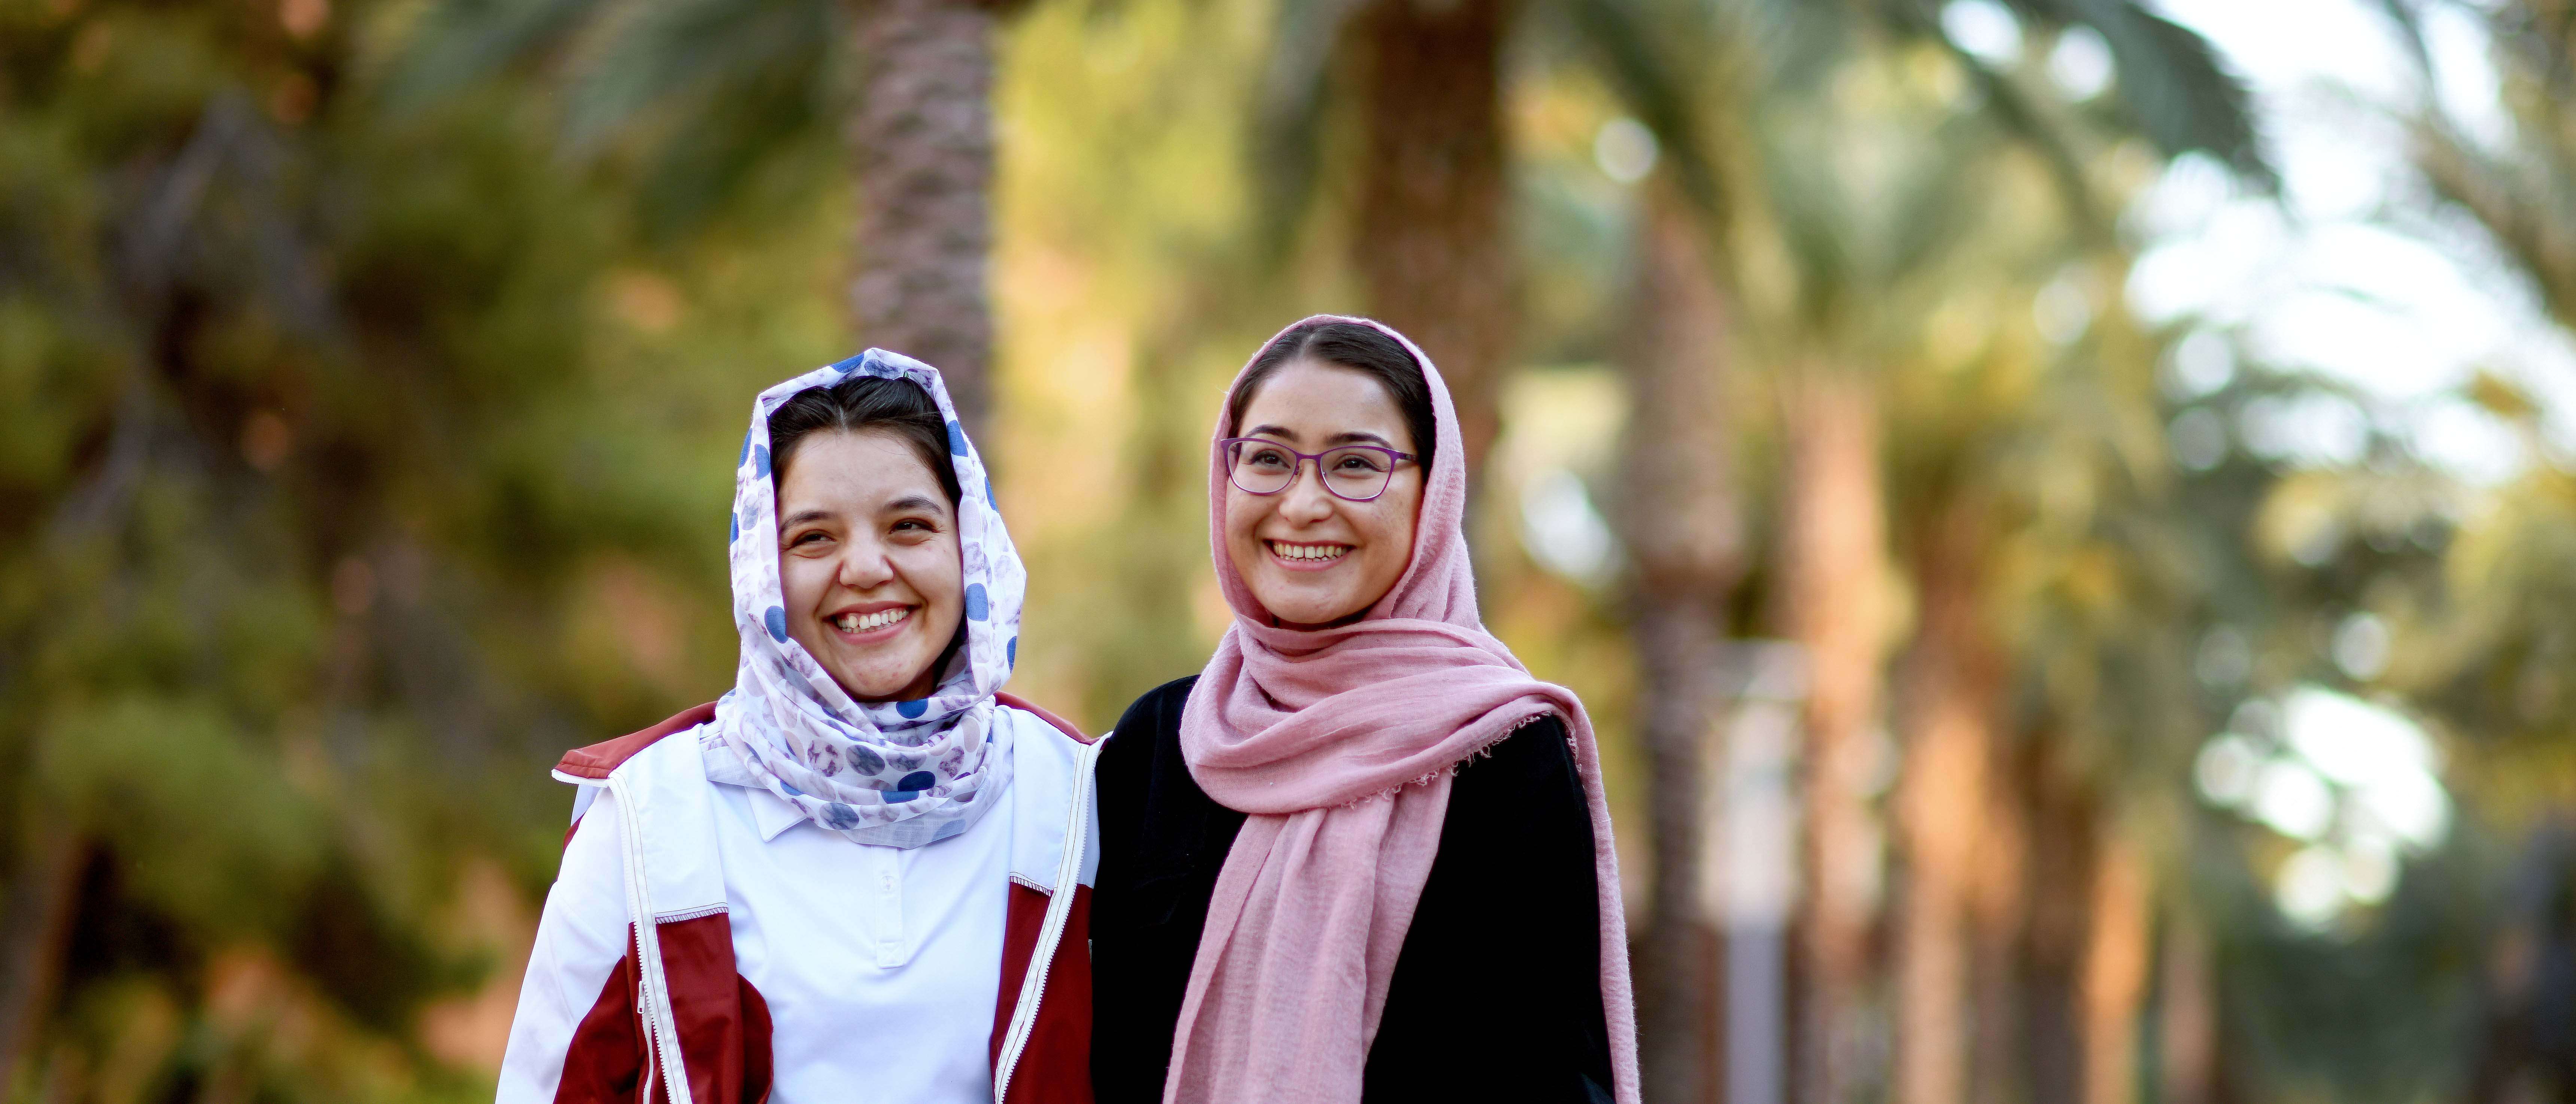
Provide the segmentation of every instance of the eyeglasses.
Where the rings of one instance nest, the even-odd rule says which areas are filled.
[[[1353,502],[1370,502],[1385,493],[1397,462],[1417,460],[1415,455],[1375,446],[1353,445],[1329,449],[1320,454],[1305,454],[1259,437],[1219,440],[1218,453],[1233,485],[1250,494],[1265,495],[1277,493],[1292,485],[1304,461],[1315,461],[1325,489],[1335,496]]]

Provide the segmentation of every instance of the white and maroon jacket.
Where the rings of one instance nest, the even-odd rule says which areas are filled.
[[[556,766],[556,778],[582,786],[574,822],[604,792],[616,804],[629,926],[622,958],[603,950],[583,962],[549,961],[550,985],[566,998],[545,998],[532,965],[500,1076],[500,1104],[761,1104],[770,1094],[772,1021],[762,993],[738,973],[712,784],[705,780],[696,738],[664,740],[712,720],[710,703],[628,736],[572,751]],[[1091,974],[1088,901],[1100,857],[1091,774],[1100,746],[1046,711],[1006,694],[997,696],[1014,728],[1006,923],[990,1040],[993,1098],[1001,1104],[1090,1104]],[[654,939],[639,939],[631,919],[649,915]],[[577,993],[598,997],[585,1009]]]

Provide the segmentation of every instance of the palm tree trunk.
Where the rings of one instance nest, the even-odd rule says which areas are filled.
[[[1513,6],[1510,0],[1375,0],[1354,18],[1366,135],[1352,248],[1370,309],[1379,319],[1409,335],[1440,367],[1456,402],[1468,470],[1475,473],[1499,426],[1497,402],[1500,377],[1517,343],[1518,264],[1508,221],[1507,147],[1502,109],[1502,49]]]
[[[1622,363],[1628,374],[1631,401],[1620,522],[1636,571],[1631,632],[1641,669],[1640,734],[1649,756],[1653,894],[1636,959],[1645,1097],[1655,1101],[1691,1102],[1709,1099],[1708,1055],[1716,1044],[1706,1013],[1714,1006],[1711,917],[1703,907],[1700,880],[1705,751],[1716,730],[1725,600],[1740,570],[1741,535],[1733,498],[1725,368],[1729,313],[1697,224],[1667,179],[1649,182],[1640,209],[1637,278]]]
[[[2160,1045],[2157,1067],[2162,1088],[2160,1104],[2211,1104],[2215,1096],[2218,1032],[2215,983],[2208,939],[2192,918],[2170,914],[2159,967],[2162,994],[2158,1009]]]
[[[993,333],[987,284],[987,260],[991,244],[990,192],[995,152],[991,105],[998,6],[957,0],[847,0],[863,88],[846,133],[858,191],[855,256],[848,308],[863,341],[915,357],[939,368],[971,432],[990,418]]]
[[[1896,1104],[1965,1104],[1969,1094],[1973,902],[1987,825],[1991,731],[1999,713],[2004,677],[1978,608],[1982,578],[1977,566],[1983,532],[1975,505],[1960,502],[1937,515],[1918,544],[1915,574],[1921,597],[1918,635],[1906,669],[1907,749],[1895,801],[1906,874],[1897,935],[1894,1097]]]
[[[1791,458],[1784,555],[1788,625],[1811,659],[1803,790],[1806,798],[1801,880],[1806,894],[1800,949],[1799,1101],[1803,1104],[1851,1104],[1858,1086],[1871,1082],[1863,1014],[1880,855],[1879,839],[1868,795],[1875,751],[1871,737],[1879,719],[1879,679],[1887,612],[1884,591],[1884,518],[1875,399],[1864,379],[1830,367],[1799,372],[1787,383]]]
[[[79,893],[85,850],[76,834],[61,827],[47,827],[29,840],[0,900],[0,1095],[12,1091],[24,1061],[39,1041],[43,1015],[52,1004],[66,952]]]
[[[2019,1069],[2024,1099],[2039,1104],[2076,1104],[2084,1097],[2084,975],[2091,935],[2091,898],[2101,836],[2099,804],[2074,778],[2069,739],[2061,731],[2042,731],[2021,745],[2015,758],[2012,783],[2027,818],[2028,903],[2020,952]]]
[[[2021,1076],[2022,950],[2031,908],[2030,865],[2030,810],[2024,806],[2013,772],[2014,749],[2007,732],[1999,727],[1989,730],[1984,835],[1974,869],[1970,903],[1974,945],[1971,972],[1974,1015],[1971,1095],[1976,1104],[2010,1104],[2031,1099],[2025,1079]],[[1987,714],[1991,724],[2002,725],[2001,710]]]
[[[2084,1104],[2134,1104],[2137,1079],[2136,1044],[2140,1010],[2145,995],[2150,953],[2150,888],[2144,863],[2131,844],[2112,833],[2100,840],[2091,891],[2090,928],[2083,977],[2084,1033]]]

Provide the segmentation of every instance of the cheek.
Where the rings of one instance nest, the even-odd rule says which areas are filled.
[[[959,545],[953,535],[945,535],[943,539],[905,548],[897,559],[903,578],[929,607],[952,609],[962,605],[963,572]]]
[[[828,583],[832,574],[832,560],[783,555],[780,568],[782,598],[789,609],[801,613],[810,612],[810,607],[819,593]]]
[[[1369,511],[1364,522],[1367,537],[1378,556],[1400,565],[1409,562],[1413,546],[1420,498],[1418,490],[1400,494],[1393,491],[1371,505],[1379,508]]]
[[[1253,495],[1229,486],[1225,509],[1225,530],[1229,545],[1249,545],[1253,540],[1253,531],[1267,513],[1268,498]]]

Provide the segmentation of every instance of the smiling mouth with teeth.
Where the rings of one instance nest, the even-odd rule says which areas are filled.
[[[910,616],[913,607],[905,606],[863,614],[853,612],[843,615],[834,621],[834,626],[844,633],[860,633],[891,625]]]
[[[1338,544],[1294,544],[1277,541],[1267,541],[1269,548],[1281,558],[1300,561],[1319,562],[1337,559],[1351,551],[1351,546]]]

